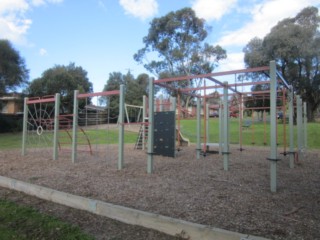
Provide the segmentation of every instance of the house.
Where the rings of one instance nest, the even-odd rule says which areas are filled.
[[[12,96],[4,96],[0,97],[0,113],[5,114],[21,114],[23,111],[23,100],[21,96],[17,94],[12,94]]]

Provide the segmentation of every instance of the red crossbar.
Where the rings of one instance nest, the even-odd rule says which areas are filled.
[[[39,99],[27,100],[27,104],[43,103],[55,102],[55,98],[46,98],[44,99]]]
[[[78,94],[78,99],[83,98],[98,96],[104,96],[119,95],[120,93],[120,91],[118,90],[114,90],[112,91],[99,92],[93,93],[88,93]]]

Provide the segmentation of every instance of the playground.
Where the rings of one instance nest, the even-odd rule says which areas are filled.
[[[0,152],[0,175],[58,191],[122,206],[154,214],[155,219],[159,215],[234,232],[273,239],[316,239],[318,235],[320,205],[319,198],[319,150],[306,149],[308,145],[307,136],[306,105],[292,90],[277,72],[274,61],[268,66],[259,68],[155,80],[149,79],[149,96],[154,96],[154,84],[168,88],[171,81],[183,81],[192,78],[205,78],[216,83],[210,88],[221,89],[219,109],[219,120],[210,120],[207,89],[206,84],[196,89],[178,89],[177,98],[160,99],[159,104],[155,104],[154,98],[143,97],[143,106],[124,105],[124,86],[120,85],[120,90],[95,93],[80,93],[75,90],[73,113],[61,115],[59,94],[45,98],[25,99],[24,118],[24,128],[22,136],[22,151],[6,150]],[[270,100],[268,121],[265,107],[260,123],[252,113],[249,125],[243,115],[244,98],[248,92],[239,92],[239,85],[223,83],[213,77],[254,71],[265,73],[271,79],[258,83],[270,84],[270,90],[258,91],[255,95],[267,94]],[[90,98],[97,96],[112,97],[119,98],[119,113],[116,123],[110,124],[110,109],[89,105]],[[180,96],[197,90],[196,110],[189,113],[182,113]],[[229,96],[238,96],[239,115],[235,116],[235,121],[230,119]],[[134,108],[137,113],[136,119],[142,118],[142,122],[129,122],[128,107]],[[194,118],[187,123],[192,125],[193,135],[179,116],[189,115]],[[277,117],[278,108],[282,109],[284,117],[288,106],[288,124]],[[293,125],[293,114],[296,108],[297,126]],[[132,141],[124,140],[131,134],[136,139]],[[237,132],[236,139],[230,137],[232,132]],[[283,106],[276,105],[280,96]],[[209,136],[214,127],[215,137]],[[259,84],[251,82],[242,85]],[[282,86],[281,92],[276,85]],[[264,140],[258,140],[258,135]]]
[[[230,171],[224,171],[221,159],[218,154],[195,160],[195,145],[193,144],[179,152],[176,158],[154,156],[154,174],[147,174],[145,170],[146,162],[144,151],[133,150],[133,144],[126,144],[124,154],[126,160],[125,167],[120,172],[114,167],[118,164],[116,158],[107,161],[87,158],[79,160],[77,164],[71,163],[69,154],[60,156],[59,161],[53,161],[48,158],[31,156],[21,157],[20,151],[0,151],[0,175],[5,176],[57,190],[163,215],[233,231],[274,239],[317,239],[319,231],[320,220],[318,214],[320,210],[319,194],[320,195],[318,168],[320,168],[319,151],[313,150],[307,152],[293,170],[288,167],[289,156],[282,156],[278,164],[278,193],[270,193],[269,188],[269,163],[265,157],[268,153],[268,147],[246,147],[246,151],[239,151],[236,146],[231,146],[233,153],[230,157]],[[117,151],[117,146],[109,150]]]

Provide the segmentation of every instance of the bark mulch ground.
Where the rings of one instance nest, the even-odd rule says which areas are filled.
[[[51,160],[51,152],[44,149],[30,151],[26,157],[21,157],[20,151],[0,151],[0,175],[9,177],[66,192],[150,212],[233,231],[276,239],[320,239],[320,168],[319,151],[309,151],[301,155],[293,170],[289,168],[289,156],[279,155],[281,159],[277,165],[277,193],[270,193],[270,162],[266,160],[269,156],[269,149],[262,147],[246,147],[245,151],[240,152],[236,147],[231,147],[230,164],[229,171],[223,171],[223,159],[217,154],[212,154],[197,160],[194,145],[184,148],[178,153],[176,158],[170,158],[158,156],[154,156],[154,174],[146,174],[147,162],[147,156],[145,152],[140,150],[133,150],[133,145],[125,145],[125,169],[117,171],[117,146],[113,145],[99,147],[101,151],[91,156],[85,152],[79,152],[77,164],[71,164],[70,152],[60,152],[59,160],[55,161]],[[78,225],[100,239],[109,231],[107,227],[110,220],[81,211],[63,207],[34,198],[28,198],[18,194],[17,197],[10,191],[1,189],[0,197],[13,195],[20,201],[25,201],[31,205],[39,207],[41,211],[52,213]],[[122,236],[118,239],[170,239],[170,237],[156,232],[133,227],[115,222],[110,232],[115,235],[121,232],[128,232],[127,238]],[[57,207],[66,209],[57,211]]]

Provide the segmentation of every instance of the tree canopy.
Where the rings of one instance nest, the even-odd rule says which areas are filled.
[[[75,66],[75,63],[71,63],[67,66],[57,65],[43,72],[42,76],[32,81],[27,91],[28,91],[30,97],[39,96],[53,95],[60,92],[61,98],[61,102],[62,110],[68,112],[72,112],[73,102],[74,90],[79,90],[80,93],[88,93],[93,91],[92,83],[88,80],[87,73],[83,68],[79,66]]]
[[[27,84],[29,76],[29,72],[26,67],[24,59],[20,56],[19,52],[14,49],[11,44],[8,40],[0,40],[0,95],[4,95],[9,91],[15,90],[16,87],[20,87]]]
[[[143,99],[143,95],[148,96],[148,87],[149,75],[144,73],[139,75],[135,80],[134,76],[129,72],[124,75],[119,72],[114,72],[109,74],[109,79],[104,87],[103,91],[119,90],[121,84],[125,85],[125,103],[133,105],[142,106]],[[118,116],[119,110],[119,96],[112,96],[105,100],[107,104],[110,108],[110,115],[115,117]]]
[[[299,12],[294,18],[287,18],[281,21],[271,29],[270,33],[263,39],[255,38],[250,41],[244,49],[245,56],[244,61],[248,67],[267,65],[270,60],[275,60],[280,71],[283,76],[293,87],[295,92],[301,96],[303,100],[307,102],[308,108],[308,120],[314,120],[314,113],[320,105],[320,97],[319,93],[320,87],[320,74],[319,70],[320,64],[320,36],[319,27],[320,19],[317,7],[308,7]]]
[[[158,18],[154,18],[150,24],[148,35],[143,38],[144,48],[140,49],[134,56],[135,60],[140,63],[151,73],[155,75],[159,78],[186,75],[207,73],[212,72],[220,60],[226,58],[226,51],[219,46],[213,46],[204,42],[208,34],[209,28],[205,25],[205,21],[197,17],[194,11],[190,8],[184,8],[175,12],[170,12],[165,16]],[[175,87],[190,87],[190,85],[195,84],[195,80],[176,83]],[[171,95],[176,95],[172,91]]]

